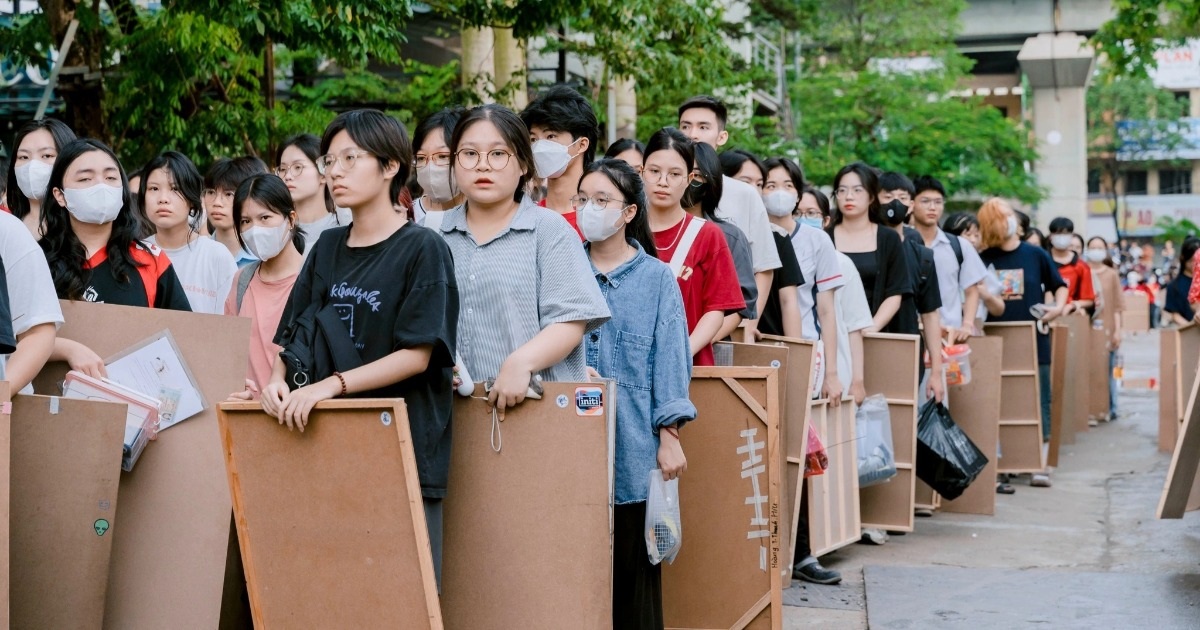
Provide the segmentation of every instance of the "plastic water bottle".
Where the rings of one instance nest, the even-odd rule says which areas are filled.
[[[1113,378],[1119,380],[1123,379],[1123,353],[1118,351],[1115,358],[1115,363],[1113,373]]]

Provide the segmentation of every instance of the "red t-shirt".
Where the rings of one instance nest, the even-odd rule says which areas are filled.
[[[1059,273],[1068,287],[1068,303],[1080,300],[1095,300],[1095,293],[1090,268],[1079,259],[1078,255],[1074,255],[1072,262],[1065,264],[1057,264]]]
[[[689,334],[693,331],[702,316],[711,311],[730,313],[744,309],[746,305],[743,299],[732,256],[723,233],[716,225],[706,221],[701,228],[686,257],[677,280],[682,293]],[[683,233],[691,221],[700,220],[688,215],[678,225],[654,234],[659,259],[668,263],[673,256]],[[711,345],[704,348],[693,357],[693,365],[711,366],[715,363]]]
[[[577,223],[577,212],[573,210],[566,213],[560,213],[567,221],[580,237],[581,241],[586,241],[581,232]],[[545,199],[538,202],[539,207],[548,207]]]

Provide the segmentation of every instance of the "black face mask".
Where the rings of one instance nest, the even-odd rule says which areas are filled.
[[[902,202],[898,199],[894,199],[881,207],[881,214],[885,222],[892,226],[896,226],[902,224],[905,220],[909,212],[909,208]]]

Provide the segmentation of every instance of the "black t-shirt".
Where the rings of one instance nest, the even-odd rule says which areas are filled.
[[[12,354],[16,348],[16,342],[13,329],[9,296],[4,265],[0,259],[0,354]]]
[[[350,395],[363,398],[405,398],[423,495],[432,498],[445,497],[450,462],[452,385],[459,303],[451,253],[444,240],[434,232],[409,222],[384,241],[367,247],[348,247],[349,226],[327,229],[317,241],[297,279],[281,319],[275,342],[280,343],[282,334],[314,300],[326,301],[339,311],[364,365],[403,349],[432,344],[433,350],[426,372],[376,390]],[[334,269],[320,271],[329,288],[329,296],[316,295],[316,261],[331,257]],[[335,248],[334,256],[322,256],[325,248]]]
[[[1029,309],[1034,305],[1043,303],[1045,293],[1054,293],[1060,288],[1066,286],[1049,254],[1043,249],[1021,242],[1014,251],[1005,251],[997,247],[988,249],[981,253],[983,264],[993,266],[1001,286],[1000,296],[1005,302],[1005,312],[998,317],[989,315],[989,322],[1019,322],[1036,321]],[[1050,364],[1049,335],[1037,334],[1039,364]]]
[[[884,332],[904,334],[920,334],[919,324],[921,315],[937,311],[941,306],[940,288],[932,250],[921,243],[919,233],[906,234],[903,248],[910,277],[914,292],[903,296],[900,308]]]
[[[191,311],[190,303],[168,258],[157,246],[151,245],[140,246],[136,244],[130,247],[133,259],[142,266],[128,270],[126,282],[122,282],[113,276],[112,264],[106,249],[98,251],[85,264],[85,270],[91,271],[82,297],[85,301],[139,307],[151,307],[147,282],[154,282],[154,294],[153,307],[181,311]],[[61,300],[68,296],[59,295]]]
[[[1180,273],[1168,284],[1164,310],[1169,313],[1177,313],[1191,321],[1195,315],[1188,301],[1188,294],[1194,278]]]
[[[765,334],[784,336],[782,313],[779,298],[780,291],[786,288],[794,292],[798,286],[804,284],[804,278],[793,246],[789,237],[772,230],[772,234],[781,260],[781,267],[774,270],[770,292],[759,320],[758,330]]]
[[[874,252],[856,253],[843,252],[853,261],[861,276],[865,292],[868,298],[872,315],[876,314],[881,304],[889,297],[907,295],[913,293],[913,288],[907,265],[902,242],[899,235],[887,226],[876,225],[876,248]],[[867,263],[864,254],[873,256],[874,267]],[[836,246],[835,230],[828,230]]]

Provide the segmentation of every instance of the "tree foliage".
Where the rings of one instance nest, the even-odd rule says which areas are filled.
[[[1148,69],[1154,66],[1154,53],[1162,47],[1181,44],[1186,38],[1200,36],[1200,2],[1192,0],[1113,0],[1115,16],[1103,25],[1093,38],[1093,43],[1107,59],[1106,69],[1108,73],[1139,76],[1145,76]]]

